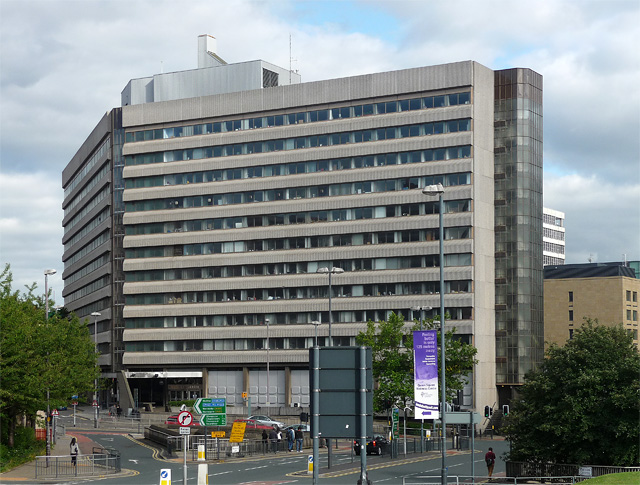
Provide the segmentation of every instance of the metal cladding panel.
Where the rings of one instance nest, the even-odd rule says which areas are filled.
[[[189,352],[125,352],[123,356],[123,364],[131,366],[134,365],[145,365],[157,367],[160,361],[163,365],[178,364],[191,365],[196,364],[201,365],[226,364],[233,366],[244,364],[255,364],[257,360],[254,352],[248,351],[191,351]],[[306,349],[301,351],[289,349],[281,355],[276,351],[271,351],[270,356],[274,363],[287,364],[287,363],[305,365],[307,357],[307,353]]]

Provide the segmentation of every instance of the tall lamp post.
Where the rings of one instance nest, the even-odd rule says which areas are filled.
[[[432,306],[415,306],[410,309],[413,311],[420,311],[420,330],[423,331],[423,325],[424,317],[423,312],[432,310]],[[420,434],[421,438],[420,443],[421,452],[422,452],[424,443],[424,417],[421,420],[421,429]],[[406,435],[405,440],[406,442]],[[414,415],[415,417],[415,412]]]
[[[441,393],[440,412],[443,435],[442,445],[441,474],[442,485],[447,485],[446,453],[446,391],[445,368],[445,319],[444,296],[445,289],[444,282],[444,249],[443,245],[444,237],[444,228],[443,223],[444,203],[443,199],[444,189],[441,183],[434,185],[430,185],[423,188],[422,193],[427,196],[438,196],[439,200],[439,256],[440,278],[440,322],[441,344]]]
[[[328,296],[329,306],[329,317],[328,324],[329,322],[328,344],[329,348],[333,346],[332,333],[332,274],[340,274],[344,273],[344,269],[336,267],[328,268],[324,267],[318,269],[316,273],[324,274],[328,275],[328,286],[329,292]]]
[[[46,456],[50,456],[51,452],[51,446],[50,431],[51,429],[49,419],[50,421],[50,390],[47,382],[47,413],[45,422],[46,424]],[[45,285],[45,320],[48,324],[49,314],[49,299],[48,276],[56,274],[58,272],[54,269],[44,269]],[[48,364],[48,356],[47,358],[47,366]],[[48,467],[48,460],[47,465]]]
[[[315,326],[315,342],[314,347],[317,347],[318,345],[318,327],[321,323],[322,322],[318,321],[315,320],[310,323]]]
[[[266,346],[267,354],[267,399],[266,406],[270,408],[270,376],[269,378],[270,371],[269,348],[270,348],[269,335],[269,325],[270,321],[269,319],[265,319],[267,330]]]
[[[94,410],[94,428],[98,428],[98,411],[99,407],[98,398],[98,382],[97,377],[94,381],[94,404],[93,402]],[[98,331],[97,322],[97,318],[101,316],[101,312],[92,312],[90,315],[94,317],[94,337],[95,349],[96,355],[98,352],[98,348],[97,335]]]

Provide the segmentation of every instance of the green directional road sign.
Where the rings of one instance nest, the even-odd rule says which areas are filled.
[[[198,398],[194,404],[193,408],[195,412],[201,414],[200,424],[206,426],[222,426],[226,425],[226,398]]]
[[[200,425],[205,426],[226,426],[226,415],[214,414],[205,414],[200,416]]]
[[[394,440],[399,438],[399,409],[397,408],[393,408],[392,411],[392,430]]]

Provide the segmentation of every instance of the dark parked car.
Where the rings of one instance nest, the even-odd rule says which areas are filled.
[[[388,440],[382,436],[378,436],[373,439],[367,442],[366,449],[366,454],[381,455],[384,447],[388,444]],[[360,455],[361,450],[360,445],[358,440],[355,440],[353,444],[355,454]]]

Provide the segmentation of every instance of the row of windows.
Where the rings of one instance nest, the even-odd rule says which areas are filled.
[[[64,209],[64,216],[66,216],[74,209],[77,204],[84,202],[85,197],[103,178],[109,174],[110,170],[110,166],[107,164],[98,172],[80,192],[74,198]]]
[[[626,290],[626,301],[630,301],[637,302],[638,300],[638,292],[636,291]]]
[[[178,185],[266,177],[364,168],[431,161],[438,161],[459,158],[469,158],[471,154],[471,145],[465,145],[410,152],[386,153],[373,155],[293,163],[218,170],[172,174],[126,179],[125,188],[141,188],[168,185]],[[428,184],[439,183],[435,181]]]
[[[166,352],[189,351],[213,351],[236,350],[262,350],[267,349],[267,339],[255,338],[247,339],[230,339],[171,341],[149,341],[127,342],[125,346],[125,352]],[[268,346],[270,350],[299,349],[307,349],[314,346],[316,338],[308,337],[291,337],[281,338],[271,337]],[[332,337],[333,346],[355,346],[355,337]],[[323,345],[326,339],[318,337],[318,345]]]
[[[626,319],[629,321],[638,321],[638,311],[634,310],[627,309],[626,312]]]
[[[543,265],[563,265],[565,261],[563,258],[555,257],[544,254],[543,257]]]
[[[109,232],[105,231],[91,241],[79,251],[75,253],[69,258],[64,261],[65,269],[69,267],[81,259],[101,245],[109,241]]]
[[[196,303],[209,303],[233,301],[259,301],[283,299],[287,300],[329,298],[328,288],[324,284],[320,286],[264,288],[250,289],[230,289],[214,291],[202,291],[144,294],[126,295],[126,305],[154,305]],[[398,283],[386,283],[359,285],[332,285],[332,297],[376,297],[402,295],[426,295],[439,294],[439,282],[428,281],[426,282]],[[428,260],[438,259],[436,255],[410,258],[382,258],[373,260],[371,270],[415,268],[425,267],[418,264],[424,264],[423,259]],[[471,289],[471,282],[467,280],[451,281],[445,283],[445,293],[469,293]],[[445,267],[471,265],[471,254],[456,254],[454,255],[445,255]],[[233,270],[226,272],[228,267],[223,267],[223,277],[233,275]],[[281,274],[274,271],[274,275]]]
[[[458,119],[453,120],[358,131],[273,140],[252,142],[229,145],[222,145],[199,148],[130,155],[125,156],[125,166],[137,165],[200,159],[273,152],[349,144],[442,134],[471,131],[471,119]]]
[[[65,285],[69,285],[74,282],[96,270],[109,263],[110,259],[108,254],[103,254],[103,255],[92,261],[88,264],[84,266],[79,270],[74,273],[64,280]]]
[[[284,200],[290,200],[371,193],[417,189],[428,185],[437,177],[413,177],[409,178],[393,179],[326,185],[285,188],[232,193],[189,196],[180,198],[173,198],[149,199],[130,202],[125,203],[125,212],[132,212],[184,208],[206,207],[222,205],[229,205],[258,202]],[[469,185],[471,181],[471,173],[457,173],[438,178],[443,179],[447,186]]]
[[[435,214],[439,213],[439,202],[421,203],[332,210],[292,213],[220,218],[178,222],[178,232],[227,229],[314,223],[372,219]],[[126,235],[136,235],[160,232],[167,225],[161,224],[141,224],[126,226]],[[450,213],[467,212],[471,210],[471,200],[467,199],[444,201],[444,213]]]
[[[75,227],[75,225],[83,221],[83,218],[91,211],[102,201],[110,196],[110,190],[109,186],[104,187],[98,194],[89,201],[87,205],[68,222],[64,227],[64,236]]]
[[[389,231],[373,233],[365,233],[311,236],[303,237],[279,238],[197,244],[165,247],[161,257],[170,257],[178,255],[211,254],[300,249],[386,244],[426,241],[434,241],[439,239],[439,228],[421,230]],[[204,268],[187,268],[175,270],[175,277],[152,278],[145,273],[139,272],[127,273],[126,281],[142,281],[172,279],[185,279],[200,278],[209,276],[196,276],[192,271],[202,272]],[[443,229],[445,240],[462,239],[467,239],[471,237],[471,226],[457,226]],[[158,248],[134,248],[126,250],[126,257],[132,259],[150,257],[158,257]],[[286,269],[280,273],[307,273],[307,263],[282,263],[288,268],[290,264],[297,269]]]
[[[307,299],[324,299],[329,297],[328,287],[324,285],[316,287],[286,287],[259,289],[206,291],[202,292],[179,292],[160,294],[148,294],[130,295],[126,297],[127,304],[136,305],[167,304],[198,303],[208,303],[234,301],[251,301]],[[360,285],[332,285],[331,298],[339,298],[406,295],[439,294],[439,282],[430,281],[426,282],[400,283],[387,283]],[[472,285],[470,280],[445,281],[445,294],[470,293]]]
[[[111,208],[107,207],[92,219],[79,231],[69,240],[64,244],[64,251],[71,249],[75,244],[81,241],[94,229],[104,222],[109,216]]]
[[[544,227],[543,228],[543,236],[552,239],[564,241],[565,239],[565,232],[554,230],[550,228]]]
[[[104,155],[108,153],[111,147],[110,142],[110,138],[107,138],[103,143],[94,153],[88,161],[83,165],[82,169],[74,178],[70,183],[64,190],[64,198],[66,198],[73,190],[84,178]]]
[[[64,296],[65,304],[67,304],[85,296],[95,292],[104,287],[110,285],[110,280],[109,276],[104,276],[83,287],[72,293]]]
[[[543,244],[544,251],[550,252],[558,254],[565,254],[565,246],[563,245],[552,243],[548,241],[544,241]]]
[[[464,92],[445,95],[432,96],[403,100],[342,107],[252,118],[233,120],[159,129],[136,131],[126,133],[126,143],[134,142],[217,133],[231,132],[326,121],[417,110],[469,104],[470,100],[470,92]]]
[[[242,314],[200,315],[134,318],[125,319],[125,327],[129,329],[160,328],[207,327],[242,326],[255,326],[264,325],[267,318],[271,325],[310,325],[312,321],[329,322],[328,312],[324,312],[253,314],[254,313]],[[332,322],[345,323],[359,323],[369,321],[376,321],[387,320],[393,311],[397,314],[410,315],[415,314],[409,308],[397,310],[367,310],[345,311],[332,311]],[[472,318],[472,307],[447,307],[447,320],[467,320]],[[437,317],[439,309],[433,309],[425,312],[423,318],[428,319]]]
[[[558,227],[563,227],[563,219],[550,214],[543,213],[543,223],[557,226]]]

